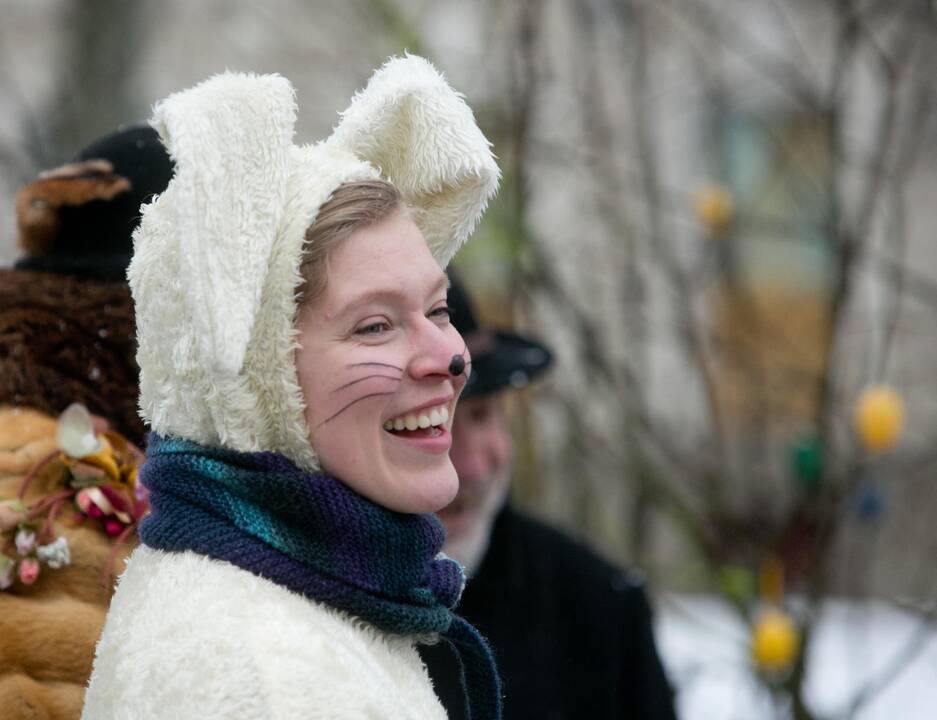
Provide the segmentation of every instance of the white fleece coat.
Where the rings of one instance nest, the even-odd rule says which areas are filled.
[[[334,190],[345,182],[381,177],[398,187],[437,262],[444,267],[473,230],[498,183],[499,173],[489,146],[464,100],[425,59],[411,56],[389,60],[354,98],[331,137],[313,145],[293,145],[296,104],[290,82],[277,75],[220,74],[157,104],[152,122],[175,162],[175,173],[165,192],[143,207],[128,276],[136,308],[141,413],[155,432],[246,452],[277,451],[306,471],[318,468],[295,369],[297,292],[306,231]],[[342,718],[445,718],[411,639],[389,636],[233,566],[190,553],[175,555],[139,548],[116,592],[99,646],[83,715],[88,720],[167,718],[255,719]]]
[[[82,716],[83,720],[146,720],[150,718],[239,720],[354,719],[432,720],[446,717],[414,646],[414,639],[386,634],[343,613],[321,605],[230,564],[193,553],[167,553],[142,546],[135,551],[117,589],[99,645]]]

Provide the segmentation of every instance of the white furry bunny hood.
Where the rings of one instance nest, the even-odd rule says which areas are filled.
[[[134,236],[134,256],[127,274],[136,306],[141,413],[154,432],[241,451],[269,450],[283,454],[303,469],[317,470],[294,364],[296,297],[306,229],[335,189],[346,182],[383,177],[399,188],[438,263],[444,267],[473,230],[498,185],[499,169],[469,107],[430,63],[418,56],[390,59],[354,98],[330,137],[309,147],[292,144],[296,109],[292,85],[279,75],[220,74],[158,103],[151,121],[175,162],[175,174],[166,191],[142,209],[142,221]]]

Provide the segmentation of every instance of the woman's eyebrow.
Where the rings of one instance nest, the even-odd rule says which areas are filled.
[[[341,318],[367,304],[378,302],[400,302],[408,300],[408,293],[398,288],[377,288],[355,295],[335,316]],[[449,277],[442,273],[438,280],[431,288],[431,293],[440,292],[449,288]]]
[[[388,288],[371,290],[354,296],[335,316],[341,318],[356,311],[363,306],[373,303],[390,303],[399,302],[405,298],[405,293],[397,289]]]

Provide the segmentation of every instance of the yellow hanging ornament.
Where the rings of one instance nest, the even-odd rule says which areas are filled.
[[[902,431],[904,420],[904,409],[902,399],[895,390],[887,386],[872,386],[863,391],[858,400],[855,411],[855,425],[860,438],[869,452],[884,452],[894,447]]]
[[[768,602],[776,605],[781,603],[784,595],[784,566],[778,558],[771,558],[763,564],[759,576],[759,587],[762,599]]]
[[[694,202],[696,212],[701,222],[709,234],[716,236],[721,236],[726,232],[734,219],[735,211],[735,204],[731,194],[728,189],[718,183],[706,183],[696,191]]]
[[[783,672],[789,669],[794,661],[800,646],[800,639],[797,627],[789,616],[778,608],[769,608],[761,613],[752,628],[752,653],[754,661],[760,670],[773,673]]]

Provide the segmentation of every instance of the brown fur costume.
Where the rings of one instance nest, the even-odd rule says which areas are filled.
[[[15,270],[0,270],[0,501],[16,498],[24,477],[37,463],[56,449],[56,418],[69,405],[78,401],[139,447],[145,431],[137,412],[138,370],[135,358],[135,327],[130,291],[124,279],[132,248],[131,234],[139,220],[139,205],[165,188],[173,171],[171,161],[153,129],[135,126],[106,137],[81,152],[73,163],[44,174],[21,190],[16,200],[19,243],[26,254],[17,261]],[[18,582],[0,594],[0,719],[5,720],[77,720],[113,586],[101,582],[114,555],[114,541],[93,521],[78,522],[69,505],[61,510],[53,527],[53,535],[67,537],[72,563],[57,570],[44,565],[34,585]],[[62,473],[55,461],[34,478],[23,501],[28,505],[61,489]],[[120,573],[136,539],[118,549],[112,572]],[[14,509],[0,506],[12,518]]]
[[[91,412],[107,418],[115,429],[139,445],[142,441],[143,426],[137,411],[137,368],[135,357],[133,309],[128,286],[121,282],[101,283],[50,273],[0,270],[0,404],[33,407],[55,417],[74,401],[85,404]]]
[[[90,675],[96,641],[101,631],[112,589],[101,583],[113,548],[112,540],[91,524],[76,522],[69,512],[62,512],[54,532],[68,538],[72,564],[57,570],[44,568],[34,584],[28,587],[18,583],[0,594],[0,714],[6,720],[75,720],[80,714],[87,680]],[[34,464],[56,448],[56,420],[40,411],[0,406],[0,498],[15,498],[23,478]],[[49,468],[33,481],[24,500],[27,504],[53,491],[60,475]],[[126,557],[136,540],[119,549],[114,573],[122,571]]]

